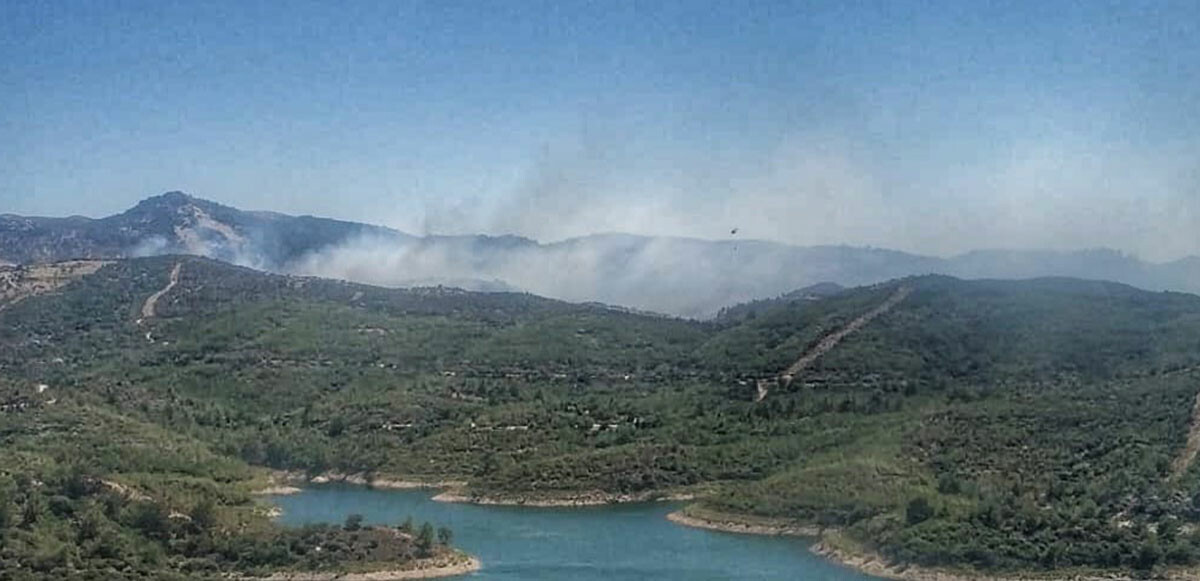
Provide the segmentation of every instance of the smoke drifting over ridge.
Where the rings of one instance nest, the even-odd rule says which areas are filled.
[[[426,234],[514,234],[548,242],[606,232],[713,239],[761,239],[802,246],[842,244],[888,248],[944,258],[983,248],[1071,251],[1092,248],[1112,248],[1153,261],[1170,261],[1200,252],[1200,153],[1098,145],[1065,138],[1022,139],[998,156],[931,170],[917,151],[909,160],[880,164],[864,144],[855,145],[840,137],[820,137],[784,139],[755,158],[748,151],[721,158],[712,155],[654,156],[614,138],[587,145],[567,145],[535,159],[508,190],[477,196],[411,204],[387,222],[401,230]]]
[[[605,232],[727,240],[762,239],[789,244],[874,246],[945,258],[980,248],[1053,249],[1114,248],[1159,263],[1200,252],[1200,117],[1200,43],[1195,43],[1195,8],[1189,4],[1075,3],[1068,5],[942,2],[891,5],[762,3],[641,3],[621,9],[591,5],[449,8],[434,2],[364,18],[358,11],[316,4],[271,15],[266,28],[258,9],[179,14],[171,27],[147,20],[156,16],[129,6],[67,11],[29,2],[0,24],[12,28],[8,78],[17,89],[0,95],[14,137],[0,144],[0,207],[26,214],[109,213],[149,192],[179,187],[235,205],[388,225],[410,234],[513,234],[550,242]],[[29,23],[44,23],[47,32],[32,35]]]
[[[758,149],[662,150],[615,131],[583,131],[580,137],[551,145],[510,176],[508,185],[462,197],[372,196],[373,206],[362,206],[353,188],[339,198],[342,217],[389,225],[397,230],[302,217],[245,212],[175,194],[113,224],[114,231],[154,223],[157,230],[121,250],[128,256],[185,251],[279,272],[321,276],[389,286],[449,285],[478,290],[519,290],[571,301],[594,301],[702,319],[736,303],[778,295],[823,281],[855,286],[916,274],[939,273],[968,277],[1071,276],[1124,282],[1147,288],[1200,292],[1200,260],[1165,263],[1143,262],[1134,256],[1162,262],[1199,252],[1195,226],[1200,223],[1199,161],[1194,152],[1093,145],[1092,141],[1046,137],[1016,141],[1004,153],[930,170],[930,152],[884,163],[870,146],[838,133],[782,137]],[[400,208],[391,217],[379,209],[392,201]],[[979,248],[1002,248],[1010,251],[971,253]],[[1074,252],[1100,246],[1119,251]]]
[[[871,282],[894,271],[881,256],[875,268],[856,273],[839,254],[871,251],[828,249],[812,252],[764,242],[724,243],[689,239],[602,235],[543,245],[525,239],[476,237],[460,238],[433,238],[411,243],[364,238],[311,254],[285,268],[290,272],[392,286],[450,284],[476,290],[519,290],[575,302],[595,301],[670,314],[701,318],[714,315],[721,307],[784,293],[820,280],[834,279],[851,283]]]
[[[419,242],[363,237],[316,252],[289,266],[295,272],[395,286],[439,282],[487,290],[513,288],[571,301],[597,301],[686,316],[705,317],[738,302],[774,296],[823,281],[860,285],[912,274],[941,273],[969,277],[1073,276],[1121,281],[1153,289],[1200,290],[1200,280],[1192,260],[1159,265],[1136,257],[1168,262],[1200,251],[1200,197],[1195,160],[1185,155],[1085,145],[1067,140],[1022,141],[1009,155],[906,180],[902,171],[881,169],[864,147],[836,138],[783,139],[758,159],[737,155],[717,163],[704,163],[707,157],[640,158],[638,146],[589,134],[589,139],[543,152],[505,195],[442,201],[391,222],[395,227],[429,236]],[[1117,251],[1079,251],[1103,246]],[[553,243],[503,235],[512,233]],[[998,247],[1004,252],[971,252]]]
[[[1153,289],[1200,290],[1200,279],[1182,263],[1170,266],[1142,262],[1134,256],[1166,262],[1199,252],[1200,197],[1194,160],[1183,154],[1088,145],[1078,140],[1046,137],[1016,141],[1007,154],[926,174],[922,158],[882,165],[867,146],[833,135],[782,138],[763,151],[657,153],[614,132],[590,130],[538,153],[502,193],[424,201],[417,197],[403,213],[385,220],[390,226],[425,237],[359,236],[313,252],[278,268],[285,271],[392,286],[447,284],[482,290],[516,289],[571,301],[597,301],[686,316],[705,317],[738,302],[774,296],[823,281],[852,285],[932,272],[971,277],[1073,276],[1121,281]],[[988,248],[1008,248],[1009,252],[967,254]],[[1075,253],[1081,249],[1102,247],[1118,251]]]
[[[939,273],[971,278],[1021,278],[1039,276],[1068,276],[1119,281],[1147,288],[1200,292],[1200,258],[1155,264],[1112,250],[1077,252],[1033,251],[979,251],[947,258],[851,246],[795,246],[747,239],[730,231],[726,240],[619,234],[592,235],[545,244],[517,236],[415,236],[396,230],[322,218],[242,211],[174,192],[146,200],[126,212],[101,219],[0,217],[0,260],[18,263],[41,262],[83,257],[118,257],[182,253],[197,254],[275,272],[321,276],[389,286],[449,285],[484,291],[520,290],[571,301],[593,301],[702,319],[738,302],[771,297],[821,282],[862,285],[910,275]],[[818,216],[817,220],[835,220],[835,216]],[[787,214],[770,214],[786,220]]]

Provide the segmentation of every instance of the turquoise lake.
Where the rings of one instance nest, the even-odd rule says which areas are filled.
[[[431,500],[432,491],[389,491],[338,485],[312,487],[299,494],[270,499],[283,509],[282,524],[342,523],[348,514],[363,514],[368,523],[397,525],[410,515],[418,522],[427,521],[454,529],[455,545],[482,559],[483,570],[459,578],[483,581],[637,581],[660,580],[696,581],[741,579],[750,580],[794,580],[873,581],[877,579],[834,564],[810,553],[805,539],[730,534],[687,528],[670,523],[664,516],[679,506],[661,503],[578,508],[519,508],[437,503]]]

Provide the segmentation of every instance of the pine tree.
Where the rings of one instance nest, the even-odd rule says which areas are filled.
[[[453,531],[447,527],[440,527],[437,532],[439,542],[444,546],[448,546],[452,543],[453,539]]]
[[[435,531],[432,524],[427,522],[423,524],[417,537],[416,545],[421,557],[427,557],[432,556],[435,537]]]

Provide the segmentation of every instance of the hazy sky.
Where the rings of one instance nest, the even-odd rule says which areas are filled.
[[[1200,15],[1196,2],[684,2],[450,2],[56,2],[8,0],[0,4],[0,213],[97,216],[117,212],[146,196],[177,189],[244,208],[315,214],[391,225],[414,233],[515,232],[547,241],[601,230],[723,238],[736,226],[740,235],[802,244],[845,243],[945,254],[981,247],[1116,247],[1156,260],[1200,252]]]

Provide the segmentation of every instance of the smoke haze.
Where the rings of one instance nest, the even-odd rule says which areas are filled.
[[[824,280],[853,284],[933,269],[981,276],[1058,274],[1122,280],[1152,288],[1197,288],[1163,264],[1200,254],[1200,51],[1194,2],[989,3],[934,0],[914,3],[766,2],[356,3],[353,8],[309,2],[278,11],[260,3],[164,4],[153,10],[128,4],[6,3],[0,10],[0,80],[13,89],[0,96],[0,211],[31,215],[113,215],[148,195],[178,189],[232,206],[377,224],[425,238],[423,242],[376,232],[303,244],[304,226],[281,236],[237,230],[241,243],[211,228],[188,240],[162,229],[133,252],[193,251],[257,266],[388,284],[438,281],[524,290],[572,300],[597,300],[690,315],[708,314],[731,301],[768,296]],[[789,249],[781,245],[866,247],[862,251]],[[304,247],[304,256],[272,255],[280,244]],[[437,235],[528,237],[455,241]],[[983,248],[1022,252],[968,254]]]
[[[973,166],[945,167],[912,180],[875,169],[858,150],[832,139],[795,139],[779,145],[761,159],[737,164],[694,160],[672,172],[649,161],[619,163],[620,155],[576,148],[534,161],[514,188],[490,198],[428,204],[416,212],[420,219],[396,218],[391,223],[402,230],[438,234],[512,234],[551,241],[605,232],[712,239],[763,239],[804,246],[838,244],[881,247],[945,257],[979,249],[1049,249],[1066,251],[1094,248],[1114,248],[1153,261],[1173,260],[1200,252],[1200,154],[1158,153],[1064,142],[1024,143],[998,158],[980,161]]]

